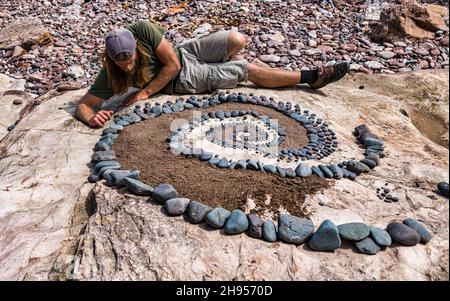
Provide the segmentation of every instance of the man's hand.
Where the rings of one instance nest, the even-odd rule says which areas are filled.
[[[88,122],[89,125],[93,127],[103,127],[103,126],[111,117],[113,113],[113,111],[100,110],[102,111],[98,111],[95,116],[92,117]]]
[[[137,101],[147,99],[149,98],[149,94],[145,89],[140,91],[139,91],[127,97],[128,98],[124,101],[124,105],[127,106],[131,105],[132,104]]]

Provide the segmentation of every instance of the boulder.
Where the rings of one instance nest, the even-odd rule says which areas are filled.
[[[434,39],[436,30],[449,31],[444,19],[448,16],[448,9],[442,6],[434,5],[421,6],[414,0],[409,0],[401,4],[386,8],[381,14],[380,20],[378,24],[371,33],[371,39],[377,42],[389,42],[402,41],[406,38],[429,39]]]
[[[39,18],[33,17],[24,17],[26,18],[21,18],[9,24],[3,28],[0,32],[0,49],[8,49],[13,48],[16,46],[20,46],[28,51],[31,47],[31,46],[36,44],[41,45],[46,45],[53,44],[53,40],[42,23]]]

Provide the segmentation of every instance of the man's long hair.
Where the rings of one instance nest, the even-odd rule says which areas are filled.
[[[123,94],[127,91],[129,87],[136,86],[141,89],[145,87],[151,79],[150,75],[149,62],[149,56],[146,52],[143,46],[138,41],[136,46],[137,55],[135,67],[133,74],[128,74],[121,69],[107,54],[105,50],[102,56],[103,66],[106,69],[108,77],[108,85],[113,91],[114,95],[119,95]]]

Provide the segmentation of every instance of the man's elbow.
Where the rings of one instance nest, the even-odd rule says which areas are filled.
[[[179,61],[177,60],[172,63],[174,64],[171,64],[171,68],[170,68],[172,72],[172,73],[177,74],[181,69],[181,65]]]

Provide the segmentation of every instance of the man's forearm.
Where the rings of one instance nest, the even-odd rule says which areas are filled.
[[[91,118],[95,116],[95,114],[94,110],[85,104],[80,104],[77,108],[75,114],[77,118],[85,122],[88,122]]]
[[[148,93],[148,97],[156,93],[166,86],[172,79],[176,77],[180,68],[175,65],[165,65],[160,71],[154,79],[146,86],[144,90]]]

